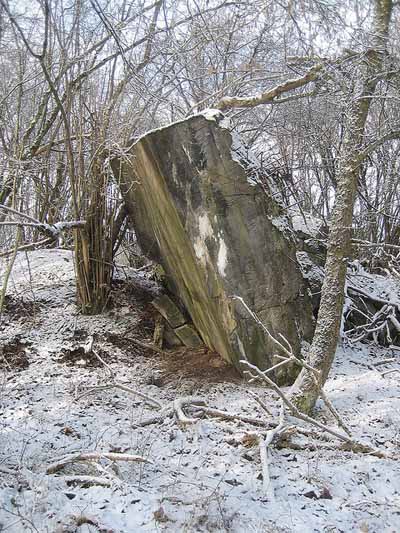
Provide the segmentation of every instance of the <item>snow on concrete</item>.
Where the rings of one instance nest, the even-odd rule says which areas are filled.
[[[323,222],[319,219],[306,212],[299,212],[292,208],[291,219],[294,231],[299,232],[316,238],[320,237],[321,233],[320,231],[322,226],[323,226]]]
[[[131,291],[122,289],[115,297],[115,305],[108,313],[95,317],[83,317],[78,314],[74,300],[73,264],[70,252],[59,250],[31,252],[29,268],[23,256],[18,259],[11,287],[12,307],[1,317],[0,344],[3,349],[15,338],[25,350],[29,366],[10,369],[0,364],[0,530],[15,533],[27,531],[55,532],[100,530],[90,525],[77,526],[77,521],[92,520],[103,531],[118,533],[147,532],[299,532],[344,532],[394,533],[400,530],[400,462],[392,459],[381,459],[342,450],[338,442],[294,436],[291,448],[273,449],[270,468],[275,501],[271,501],[263,492],[258,449],[242,436],[257,428],[241,422],[206,418],[184,428],[173,419],[140,428],[137,423],[157,413],[137,397],[113,388],[82,395],[87,390],[110,381],[109,374],[102,365],[91,366],[80,360],[70,365],[62,361],[63,350],[94,335],[95,346],[120,380],[165,404],[180,396],[195,395],[205,398],[209,406],[258,418],[267,417],[247,392],[257,392],[276,416],[276,396],[270,391],[209,367],[207,374],[195,374],[185,362],[187,354],[178,368],[169,369],[171,355],[162,356],[124,345],[129,336],[139,335],[143,311]],[[400,454],[400,372],[382,373],[399,367],[399,352],[367,345],[341,346],[325,390],[354,434],[391,454]],[[83,451],[120,452],[142,455],[153,462],[144,464],[102,461],[98,465],[83,463],[59,474],[46,475],[46,466],[67,454]],[[110,480],[110,487],[68,484],[66,474],[99,476]],[[317,414],[320,421],[335,428],[335,421],[327,410],[319,404]],[[3,350],[0,361],[9,356]]]

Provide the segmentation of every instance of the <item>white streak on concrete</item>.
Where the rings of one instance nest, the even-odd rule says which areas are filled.
[[[225,242],[221,237],[219,240],[219,247],[218,258],[217,262],[218,270],[221,276],[225,277],[226,273],[227,259],[227,248]]]

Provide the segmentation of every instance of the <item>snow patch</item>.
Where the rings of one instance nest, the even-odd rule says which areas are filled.
[[[138,351],[132,356],[131,347],[120,348],[101,339],[108,333],[123,341],[139,326],[138,302],[121,290],[111,312],[95,316],[80,316],[70,297],[75,297],[72,255],[67,251],[43,250],[29,253],[30,269],[20,253],[10,290],[22,305],[34,297],[37,304],[34,312],[4,316],[0,331],[0,348],[16,335],[29,343],[29,367],[13,371],[3,370],[0,394],[0,496],[0,523],[6,533],[20,533],[29,529],[36,531],[96,530],[93,526],[69,524],[71,517],[87,516],[99,524],[99,529],[122,533],[149,531],[177,532],[226,531],[233,533],[276,531],[295,533],[321,531],[346,531],[394,532],[399,530],[400,470],[396,458],[379,458],[343,450],[335,439],[327,442],[292,433],[293,448],[275,449],[271,470],[271,483],[276,499],[267,501],[261,479],[258,447],[245,446],[243,437],[250,432],[260,431],[253,425],[215,418],[205,419],[181,428],[173,417],[148,426],[137,427],[136,423],[153,418],[157,413],[139,399],[118,389],[95,388],[109,383],[109,374],[104,368],[62,364],[58,357],[64,347],[76,342],[82,332],[95,337],[95,347],[107,352],[106,360],[119,380],[168,406],[176,399],[196,391],[213,408],[247,416],[268,419],[255,403],[249,400],[249,390],[260,396],[278,420],[278,405],[273,396],[256,384],[233,380],[214,369],[206,375],[192,373],[190,354],[186,355],[178,372],[171,372],[167,357],[160,358],[144,356]],[[367,440],[393,457],[399,452],[400,403],[400,381],[398,371],[382,376],[382,370],[394,369],[400,363],[398,350],[357,343],[339,348],[325,390],[356,438]],[[110,480],[112,487],[70,485],[63,475],[46,475],[46,466],[71,453],[112,450],[141,455],[151,460],[149,464],[120,462],[114,470],[105,459],[97,465],[85,463],[76,464],[71,474],[94,473]],[[394,282],[375,275],[376,285],[360,268],[351,275],[351,282],[397,301],[399,291]],[[325,424],[339,431],[335,419],[321,404],[314,415]],[[201,223],[203,234],[208,234],[209,224],[205,215]],[[162,375],[162,387],[153,385],[155,375]],[[242,356],[246,357],[243,345],[236,337]],[[314,492],[319,499],[309,498]]]
[[[297,260],[302,272],[303,277],[308,280],[313,286],[318,285],[322,285],[324,278],[324,270],[321,266],[314,264],[307,252],[299,251],[296,254]]]
[[[245,169],[247,176],[247,180],[250,185],[255,186],[259,184],[258,176],[260,169],[260,164],[254,153],[247,149],[239,135],[235,132],[231,131],[231,137],[232,141],[231,148],[231,154],[232,160],[236,162]]]
[[[280,215],[271,219],[272,224],[283,233],[287,232],[291,232],[291,229],[288,218],[284,215]]]
[[[204,110],[198,115],[203,116],[203,117],[210,121],[216,121],[224,118],[223,114],[220,110],[212,108],[208,108]]]
[[[137,144],[145,137],[169,128],[178,124],[181,124],[197,117],[202,117],[209,121],[217,122],[221,121],[225,119],[224,114],[219,110],[210,108],[203,110],[203,111],[181,119],[175,121],[160,127],[149,130],[143,133],[143,134],[132,140],[130,145],[128,149],[131,149]],[[225,122],[226,125],[229,122]]]
[[[296,211],[291,217],[293,227],[294,231],[303,233],[312,237],[317,238],[320,234],[320,230],[323,222],[319,219],[306,212],[302,213]]]

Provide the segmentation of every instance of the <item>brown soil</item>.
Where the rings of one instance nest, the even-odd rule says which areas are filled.
[[[21,342],[19,338],[17,337],[0,347],[0,369],[7,371],[18,371],[23,370],[29,367],[29,360],[26,349],[27,343]]]
[[[173,382],[177,379],[188,378],[194,378],[211,383],[232,382],[240,382],[242,379],[236,369],[225,362],[220,355],[206,348],[195,350],[191,350],[183,348],[178,350],[169,352],[164,356],[160,355],[159,368],[163,375],[163,381],[168,383]]]

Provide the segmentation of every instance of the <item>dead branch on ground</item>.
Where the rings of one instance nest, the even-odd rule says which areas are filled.
[[[327,398],[325,394],[320,395],[339,424],[348,434],[344,434],[332,429],[315,419],[299,411],[282,390],[268,375],[277,365],[271,369],[262,372],[257,366],[250,363],[244,358],[239,362],[248,369],[246,372],[252,381],[258,380],[267,384],[275,391],[292,416],[316,427],[320,430],[329,434],[343,442],[352,451],[361,453],[365,453],[382,458],[392,458],[392,455],[389,454],[357,439],[349,436],[350,432],[342,420],[337,411],[332,404]],[[275,338],[257,316],[240,297],[234,296],[234,298],[240,301],[255,321],[261,326],[263,330],[276,345],[285,353],[286,357],[278,356],[279,358],[283,359],[282,363],[288,364],[294,362],[306,368],[311,371],[315,379],[318,379],[319,372],[307,363],[294,356],[292,349],[287,340],[281,336],[282,342]]]
[[[46,474],[53,474],[58,472],[63,469],[66,465],[77,462],[98,461],[102,459],[107,459],[112,462],[118,461],[131,462],[142,462],[152,464],[154,463],[150,460],[138,455],[110,452],[84,452],[75,454],[68,455],[57,461],[49,465],[46,469]]]

